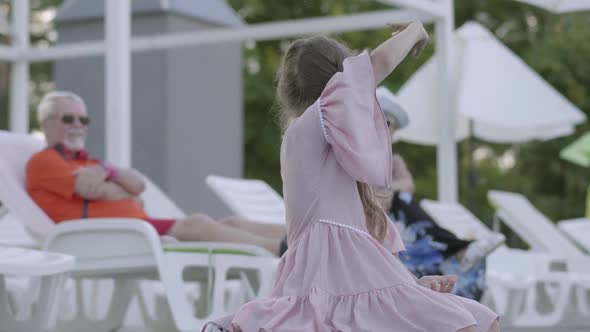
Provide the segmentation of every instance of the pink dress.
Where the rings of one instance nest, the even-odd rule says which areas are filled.
[[[364,182],[374,186],[389,187],[392,180],[391,144],[385,118],[375,98],[375,82],[369,55],[365,52],[345,60],[343,72],[335,74],[328,83],[320,98],[292,123],[285,133],[281,150],[281,160],[287,218],[289,248],[281,260],[271,298],[255,300],[242,306],[235,315],[218,320],[217,324],[230,331],[258,332],[343,331],[359,332],[404,331],[451,332],[473,325],[481,332],[487,331],[498,315],[477,302],[449,294],[438,293],[417,284],[414,277],[392,253],[405,249],[395,227],[390,223],[384,243],[379,243],[368,232],[364,213],[355,181]]]

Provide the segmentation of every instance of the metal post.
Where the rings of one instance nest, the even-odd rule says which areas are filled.
[[[436,20],[433,16],[410,10],[385,10],[340,16],[308,18],[275,22],[249,24],[239,29],[231,29],[219,28],[204,32],[198,31],[179,32],[156,35],[134,37],[131,41],[131,49],[136,52],[188,47],[200,45],[225,43],[248,40],[254,40],[261,41],[295,37],[318,33],[339,33],[351,31],[370,30],[377,28],[383,28],[388,23],[402,23],[412,19],[420,20],[425,23],[431,23]],[[105,54],[106,45],[104,41],[81,41],[44,48],[31,48],[27,54],[23,54],[30,62],[49,61]],[[0,59],[5,59],[14,56],[10,49],[4,48],[0,45]]]
[[[9,129],[14,132],[25,133],[29,132],[29,115],[28,98],[29,76],[29,64],[27,60],[19,57],[11,63],[10,92],[10,114]],[[12,38],[13,48],[22,54],[26,54],[30,45],[29,34],[29,0],[12,0]]]
[[[130,35],[131,13],[129,0],[106,0],[105,20],[106,42],[106,77],[105,81],[106,101],[106,127],[105,131],[106,159],[121,167],[131,167],[131,109],[130,64]]]
[[[438,1],[446,7],[447,14],[435,23],[437,50],[436,55],[438,60],[439,70],[440,91],[438,96],[440,103],[440,110],[438,114],[439,134],[439,143],[437,147],[438,195],[439,200],[445,202],[456,202],[458,198],[457,159],[457,148],[455,140],[455,96],[454,73],[455,62],[454,53],[454,5],[453,0],[440,0]]]

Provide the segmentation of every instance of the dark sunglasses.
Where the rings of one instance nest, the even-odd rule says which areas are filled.
[[[90,118],[87,116],[76,116],[72,114],[66,114],[62,116],[61,120],[63,124],[73,124],[76,118],[78,118],[79,122],[83,125],[85,126],[89,125],[90,121]]]

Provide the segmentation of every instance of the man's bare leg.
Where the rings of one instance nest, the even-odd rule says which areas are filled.
[[[281,239],[285,237],[286,233],[286,227],[285,225],[266,223],[256,222],[233,216],[222,219],[218,221],[221,222],[220,223],[249,232],[249,233],[265,237],[277,239]]]
[[[227,242],[240,243],[254,245],[262,247],[272,252],[274,254],[278,256],[280,244],[280,239],[275,239],[253,234],[243,230],[225,225],[214,220],[209,216],[201,214],[196,214],[177,221],[166,234],[176,238],[181,241],[198,241]]]

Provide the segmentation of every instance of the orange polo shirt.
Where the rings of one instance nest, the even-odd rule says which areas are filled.
[[[35,154],[27,164],[26,173],[26,187],[29,194],[32,198],[46,213],[56,223],[67,220],[86,218],[113,217],[147,219],[147,215],[143,209],[135,200],[131,199],[113,201],[101,200],[86,200],[75,193],[75,187],[76,177],[73,173],[81,167],[91,166],[99,164],[99,160],[81,158],[75,159],[63,158],[55,148],[48,148]]]

